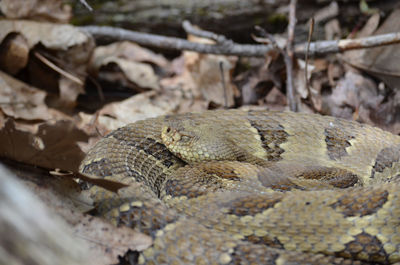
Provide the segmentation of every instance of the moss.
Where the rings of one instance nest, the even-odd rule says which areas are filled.
[[[283,23],[287,24],[288,22],[288,18],[283,14],[275,13],[277,14],[270,14],[272,15],[268,16],[267,21],[269,24],[277,24],[279,25]]]

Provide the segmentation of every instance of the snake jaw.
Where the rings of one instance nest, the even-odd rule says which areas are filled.
[[[195,140],[195,136],[189,133],[182,132],[177,129],[170,126],[163,126],[161,133],[161,138],[163,143],[168,149],[168,150],[181,159],[187,162],[195,161],[191,154],[186,150],[190,150],[190,146],[192,145]]]

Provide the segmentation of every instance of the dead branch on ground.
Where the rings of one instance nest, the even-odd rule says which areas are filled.
[[[128,40],[138,44],[160,48],[179,50],[188,50],[202,53],[258,57],[263,57],[267,53],[274,49],[272,45],[263,45],[239,44],[231,41],[232,45],[218,44],[214,45],[210,44],[194,43],[180,38],[163,36],[154,34],[144,33],[108,26],[84,26],[79,28],[91,34],[96,38],[106,38],[114,40]],[[395,44],[400,43],[400,31],[394,33],[384,34],[356,39],[349,39],[326,41],[319,41],[310,43],[309,55],[322,55],[330,53],[338,53],[353,49],[362,49]],[[305,55],[308,43],[303,43],[294,46],[294,55],[302,57]]]

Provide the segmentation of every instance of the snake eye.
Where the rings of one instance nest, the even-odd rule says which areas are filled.
[[[169,133],[171,132],[171,128],[169,127],[167,127],[166,132]]]

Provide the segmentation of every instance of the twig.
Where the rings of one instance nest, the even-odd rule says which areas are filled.
[[[256,36],[252,35],[253,39],[256,41],[263,43],[270,43],[283,57],[285,52],[282,48],[280,48],[276,40],[273,35],[269,33],[264,29],[257,25],[256,24],[255,28],[260,34],[263,37],[268,39],[266,39],[260,38]]]
[[[315,19],[312,17],[310,20],[310,24],[308,38],[307,43],[308,43],[305,56],[305,85],[308,92],[308,95],[306,99],[309,103],[309,105],[312,109],[313,111],[317,113],[319,112],[316,108],[313,101],[312,97],[312,93],[311,88],[309,83],[308,74],[308,68],[309,46],[311,42],[312,35],[314,31]]]
[[[264,29],[258,26],[255,26],[255,29],[259,31],[260,34],[264,37],[266,37],[273,47],[281,54],[284,59],[285,64],[287,73],[287,86],[286,84],[287,90],[287,95],[289,106],[292,111],[297,111],[297,106],[296,102],[292,101],[295,99],[292,98],[291,102],[289,98],[290,91],[291,91],[293,96],[293,83],[292,64],[292,60],[289,56],[287,50],[283,50],[283,49],[279,47],[275,39],[272,34],[267,33]],[[260,38],[254,38],[258,41],[266,41]]]
[[[103,102],[105,101],[105,97],[101,86],[97,80],[90,75],[87,76],[87,77],[91,82],[92,80],[93,85],[95,86],[98,93],[99,99],[102,103]]]
[[[93,11],[93,8],[85,1],[87,0],[80,0],[80,1],[89,11]]]
[[[220,60],[219,64],[221,76],[221,80],[223,88],[224,94],[224,108],[228,108],[228,104],[227,91],[224,75],[223,62],[221,61]]]
[[[80,85],[84,85],[83,81],[71,74],[62,69],[49,60],[39,53],[38,52],[34,52],[34,55],[41,61],[49,67],[63,76]]]
[[[185,20],[184,22],[183,20],[182,26],[186,32],[186,33],[191,34],[196,36],[213,40],[222,45],[232,45],[233,41],[226,38],[225,36],[217,34],[212,32],[199,29],[194,27],[189,21]]]
[[[322,55],[330,53],[338,53],[350,50],[357,49],[362,49],[375,47],[396,44],[400,43],[400,32],[391,33],[371,36],[362,38],[354,39],[346,39],[340,40],[324,41],[312,42],[309,44],[310,48],[309,51],[310,55]],[[295,50],[295,55],[304,55],[306,50],[307,43],[302,43],[304,44],[296,45]]]
[[[308,75],[308,63],[309,49],[312,35],[314,31],[314,18],[311,18],[310,21],[310,25],[308,37],[307,43],[308,43],[305,55],[305,84],[308,91],[308,93],[311,100],[311,91],[309,86]]]
[[[256,57],[262,57],[272,49],[272,46],[266,45],[243,45],[234,43],[231,45],[224,45],[216,44],[216,45],[191,42],[180,38],[172,37],[167,37],[153,34],[143,33],[107,26],[85,26],[80,28],[93,35],[96,37],[110,37],[119,40],[129,40],[137,43],[141,45],[145,45],[162,48],[180,50],[188,50],[201,53],[214,54],[219,54]]]
[[[179,50],[188,50],[201,53],[216,54],[232,55],[254,57],[264,57],[267,53],[273,49],[272,45],[260,45],[238,44],[233,42],[232,45],[214,45],[191,42],[180,38],[170,37],[127,30],[119,28],[106,26],[84,26],[79,28],[91,34],[96,38],[110,38],[114,40],[127,40],[132,41],[141,45],[145,45],[154,47]],[[361,49],[400,43],[400,32],[397,32],[356,39],[349,39],[330,41],[320,41],[310,43],[309,54],[314,56],[319,55],[324,55],[330,53],[339,53],[347,50],[356,49]],[[307,43],[294,46],[294,52],[296,56],[304,56],[306,51]]]
[[[294,33],[296,22],[296,8],[297,0],[291,0],[289,7],[289,17],[288,34],[288,38],[286,48],[286,55],[284,58],[286,68],[287,82],[286,86],[287,90],[287,95],[289,107],[291,111],[298,112],[298,107],[296,101],[295,94],[296,92],[294,86],[293,70],[294,50],[293,46],[294,42]]]

